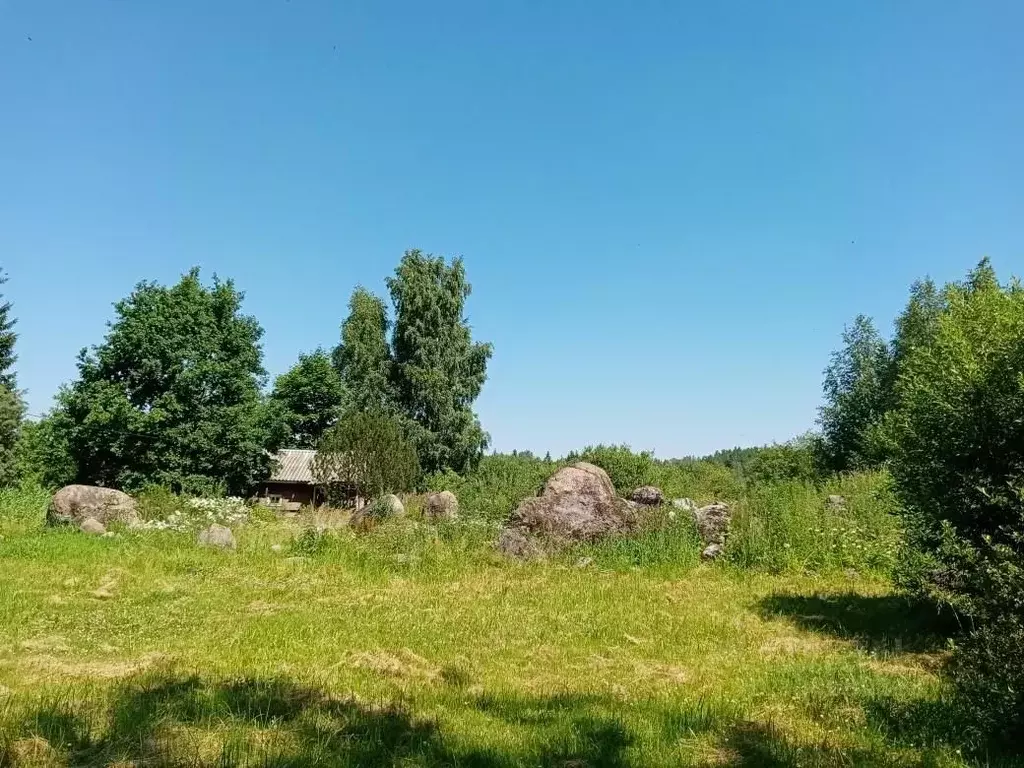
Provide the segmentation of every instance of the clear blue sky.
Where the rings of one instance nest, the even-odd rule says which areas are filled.
[[[887,328],[917,276],[957,279],[986,253],[1003,276],[1024,272],[1024,2],[714,2],[559,0],[398,2],[313,0],[0,0],[0,257],[21,330],[18,373],[33,413],[46,409],[59,385],[75,376],[75,352],[101,339],[114,302],[144,278],[170,282],[192,265],[236,280],[265,328],[266,365],[273,375],[287,369],[299,351],[334,344],[349,293],[357,283],[379,291],[405,248],[464,257],[474,290],[467,312],[478,338],[494,342],[495,353],[478,410],[498,449],[566,450],[595,442],[626,442],[668,457],[790,438],[814,425],[822,371],[846,321],[865,311]]]

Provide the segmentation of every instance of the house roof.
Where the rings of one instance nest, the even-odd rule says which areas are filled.
[[[302,449],[282,449],[275,455],[276,467],[269,479],[270,482],[285,482],[310,484],[314,483],[311,466],[316,454],[316,450]]]

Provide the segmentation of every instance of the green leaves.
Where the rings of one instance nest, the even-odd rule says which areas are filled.
[[[259,342],[263,332],[255,318],[241,314],[242,295],[230,281],[215,280],[208,288],[200,282],[198,270],[193,270],[172,287],[140,282],[133,293],[115,306],[117,316],[102,344],[80,355],[78,380],[60,393],[55,423],[64,431],[79,481],[133,489],[154,482],[179,489],[199,485],[222,484],[230,492],[244,493],[267,470],[272,453],[288,435],[279,406],[265,403],[260,392],[266,377]]]
[[[396,316],[393,329],[381,299],[360,287],[352,295],[349,315],[342,325],[341,342],[332,355],[346,388],[346,410],[361,412],[378,411],[397,415],[418,452],[423,469],[430,472],[447,470],[464,471],[477,465],[489,441],[472,408],[486,379],[486,365],[492,352],[491,344],[473,343],[468,324],[463,316],[465,301],[470,292],[462,261],[456,258],[449,267],[444,258],[424,255],[418,250],[408,251],[387,284]],[[392,332],[390,344],[386,336],[390,328]]]
[[[375,498],[384,493],[411,490],[419,475],[419,464],[414,446],[406,439],[401,422],[393,416],[379,412],[350,412],[323,436],[312,469],[312,473],[316,483],[326,490],[329,502],[339,505],[345,498],[347,489],[354,486],[357,492],[365,498]]]
[[[396,405],[396,397],[393,384],[393,358],[386,336],[390,326],[384,301],[362,287],[356,287],[349,302],[349,315],[342,324],[340,345],[334,350],[333,361],[343,381],[346,398],[345,408],[356,411],[374,411],[394,412]]]
[[[396,314],[392,346],[394,358],[393,377],[399,410],[412,421],[411,435],[417,447],[424,470],[431,472],[450,468],[461,472],[477,465],[490,440],[471,408],[486,380],[486,365],[493,351],[491,344],[473,342],[469,326],[463,315],[465,302],[471,291],[461,259],[455,259],[449,267],[443,258],[427,256],[415,249],[406,253],[392,278],[387,283]]]
[[[296,448],[312,448],[316,446],[324,434],[340,417],[345,391],[341,377],[327,354],[319,349],[311,354],[301,354],[295,366],[276,380],[271,399],[281,407],[291,431],[289,446]]]
[[[843,332],[843,347],[832,355],[831,363],[825,372],[824,385],[825,404],[820,410],[819,420],[822,430],[822,442],[823,462],[826,468],[834,472],[877,466],[883,458],[872,450],[875,443],[870,440],[870,430],[883,416],[891,401],[891,360],[888,347],[876,330],[870,318],[861,315]]]

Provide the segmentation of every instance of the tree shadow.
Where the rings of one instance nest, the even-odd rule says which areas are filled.
[[[757,606],[763,618],[786,618],[806,630],[829,634],[852,642],[862,649],[882,654],[893,654],[936,651],[946,647],[949,639],[961,630],[951,611],[939,612],[935,605],[899,596],[867,596],[855,593],[812,595],[779,593],[763,598]]]
[[[281,678],[251,678],[213,682],[196,676],[178,676],[154,672],[122,683],[108,699],[72,702],[62,698],[38,707],[23,718],[11,743],[0,738],[0,767],[37,764],[18,751],[18,740],[48,744],[45,764],[73,766],[128,764],[158,768],[193,766],[292,768],[322,765],[372,768],[462,766],[466,768],[511,768],[515,766],[548,766],[562,768],[623,768],[644,765],[646,752],[638,747],[638,737],[621,718],[621,701],[600,695],[566,694],[550,696],[480,695],[467,699],[460,693],[459,704],[494,722],[487,730],[491,745],[470,744],[443,732],[435,718],[416,716],[407,706],[396,703],[371,703]],[[882,766],[894,763],[921,735],[921,728],[945,722],[942,712],[919,712],[922,724],[898,723],[907,713],[880,702],[866,713],[885,738],[855,749],[837,742],[806,743],[770,723],[744,721],[735,711],[711,704],[653,710],[647,722],[665,745],[700,736],[721,747],[716,764],[740,766]],[[934,746],[948,745],[936,730]]]
[[[465,766],[469,768],[508,768],[521,765],[621,768],[627,765],[625,752],[634,739],[619,719],[591,709],[599,700],[581,697],[491,700],[478,708],[518,728],[544,728],[543,740],[521,750],[467,747],[445,738],[434,719],[416,717],[402,704],[373,704],[332,695],[323,690],[281,678],[252,678],[215,683],[198,678],[151,675],[123,683],[103,707],[57,701],[40,707],[24,718],[18,731],[21,739],[43,738],[53,750],[50,760],[68,766],[107,765],[117,763],[164,767],[190,765],[294,767],[316,765],[382,767],[389,766]],[[19,765],[25,761],[14,742],[0,743],[0,766]],[[202,734],[213,731],[214,739]]]
[[[883,747],[852,748],[823,741],[817,744],[797,744],[780,729],[769,723],[741,722],[732,728],[724,743],[726,749],[725,764],[733,766],[747,766],[759,768],[807,768],[840,766],[862,768],[879,768],[883,766],[907,765],[906,760],[894,756]],[[919,764],[928,765],[927,761],[922,760]]]

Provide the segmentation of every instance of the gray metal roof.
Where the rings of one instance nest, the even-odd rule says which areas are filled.
[[[314,483],[311,469],[311,465],[316,455],[316,451],[307,449],[282,449],[275,455],[276,467],[268,481],[273,482],[288,482],[310,484]]]

